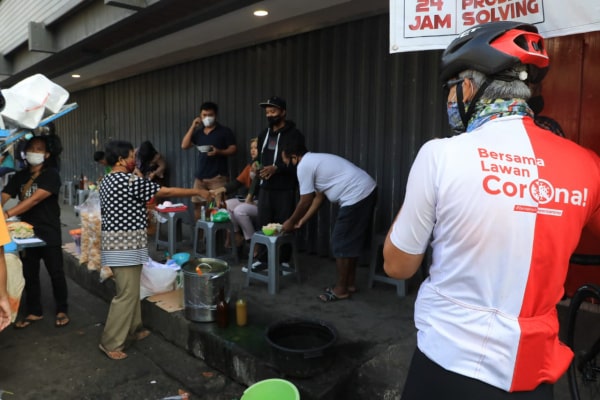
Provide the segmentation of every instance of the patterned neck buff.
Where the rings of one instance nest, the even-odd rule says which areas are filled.
[[[534,117],[533,111],[530,108],[524,99],[513,98],[512,99],[481,100],[476,104],[475,112],[468,125],[467,132],[471,131],[477,128],[487,122],[494,119],[507,116],[517,115]]]

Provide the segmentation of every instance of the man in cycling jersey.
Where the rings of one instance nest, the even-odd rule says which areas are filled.
[[[475,26],[458,36],[442,54],[441,77],[448,90],[447,107],[450,125],[459,136],[427,142],[418,153],[409,175],[404,203],[389,233],[384,246],[385,270],[392,277],[405,280],[417,271],[430,240],[433,250],[430,274],[420,288],[415,306],[418,345],[409,370],[402,399],[553,399],[552,386],[566,370],[572,358],[572,351],[559,341],[556,305],[561,299],[570,256],[576,247],[584,225],[600,233],[600,158],[593,152],[537,126],[526,100],[531,96],[528,84],[542,79],[549,65],[543,39],[532,24],[504,21]]]

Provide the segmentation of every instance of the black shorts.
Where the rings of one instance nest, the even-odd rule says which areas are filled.
[[[532,391],[522,392],[508,392],[478,380],[446,370],[431,360],[417,348],[412,359],[401,400],[442,399],[479,400],[553,400],[553,384],[542,384]]]
[[[375,188],[367,197],[355,204],[349,206],[341,207],[338,212],[331,239],[332,251],[334,258],[355,258],[360,257],[363,249],[365,239],[368,235],[371,225],[373,210],[375,205],[377,189]]]

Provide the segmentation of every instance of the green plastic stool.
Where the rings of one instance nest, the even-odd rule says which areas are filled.
[[[299,392],[295,385],[288,381],[281,379],[267,379],[256,383],[249,387],[245,390],[241,400],[300,400]]]

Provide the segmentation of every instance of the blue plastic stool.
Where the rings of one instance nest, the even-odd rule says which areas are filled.
[[[71,206],[73,205],[73,201],[75,196],[73,190],[74,186],[72,181],[65,181],[63,185],[63,204],[68,204]]]
[[[234,244],[235,233],[233,224],[231,221],[221,222],[217,222],[201,220],[197,220],[194,230],[193,257],[202,257],[217,258],[216,239],[216,235],[219,230],[229,230],[232,244],[231,252],[231,256],[237,263],[238,259],[237,249]],[[204,233],[203,238],[205,245],[205,252],[203,253],[198,252],[198,248],[199,232],[201,229]]]
[[[378,256],[380,253],[380,248],[383,247],[387,233],[381,233],[374,235],[371,247],[371,258],[369,266],[368,288],[372,288],[374,281],[385,283],[396,286],[397,297],[405,297],[406,293],[406,281],[392,278],[384,274],[377,273]]]
[[[246,281],[246,286],[249,286],[250,279],[254,279],[268,283],[268,293],[274,296],[279,290],[280,276],[287,272],[295,274],[299,283],[301,282],[297,252],[294,234],[283,234],[271,236],[264,235],[262,232],[255,232],[251,238],[249,255],[248,259]],[[268,263],[267,274],[260,272],[256,272],[251,269],[254,262],[254,249],[256,244],[262,244],[267,247]],[[292,247],[292,257],[293,267],[288,268],[281,265],[280,260],[280,247],[285,244],[290,244]]]
[[[167,240],[160,239],[160,228],[161,222],[157,220],[155,239],[156,249],[158,250],[159,246],[166,246],[170,255],[176,254],[177,250],[177,225],[182,218],[186,211],[181,211],[161,213],[157,210],[160,214],[167,217]]]

